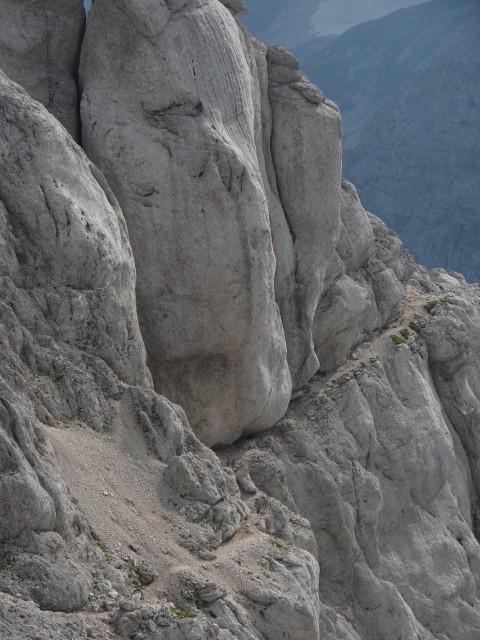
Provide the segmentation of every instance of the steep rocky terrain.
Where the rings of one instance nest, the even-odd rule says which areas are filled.
[[[472,282],[480,279],[480,265],[474,240],[478,227],[479,180],[477,167],[480,156],[479,123],[480,86],[478,81],[480,50],[480,9],[478,3],[465,0],[434,0],[427,3],[400,11],[390,16],[355,27],[326,45],[323,40],[311,43],[299,54],[304,68],[310,77],[338,102],[343,116],[344,173],[356,184],[366,208],[379,214],[386,223],[398,232],[417,260],[429,267],[442,266],[462,273]]]
[[[88,18],[80,69],[83,151],[53,115],[4,74],[0,75],[0,343],[0,637],[11,640],[78,638],[296,640],[475,640],[480,637],[479,454],[480,293],[459,275],[418,267],[384,223],[363,209],[354,186],[340,177],[339,110],[299,72],[296,60],[282,48],[257,43],[232,16],[243,7],[237,0],[175,2],[97,0]],[[70,77],[55,74],[62,92]]]

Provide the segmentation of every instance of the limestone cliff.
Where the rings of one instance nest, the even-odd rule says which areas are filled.
[[[167,2],[97,0],[89,17],[81,64],[83,140],[88,157],[50,112],[4,75],[0,76],[0,461],[0,636],[12,640],[41,639],[230,640],[480,640],[479,450],[480,294],[460,276],[416,266],[393,231],[363,209],[354,186],[340,178],[339,111],[299,71],[295,59],[282,48],[261,46],[234,20],[241,2],[210,0]],[[184,403],[193,431],[182,408],[170,400]]]
[[[263,46],[251,40],[219,2],[179,3],[174,12],[167,3],[153,13],[150,3],[121,3],[105,0],[95,5],[89,17],[81,64],[83,141],[88,154],[105,174],[125,213],[138,271],[137,294],[139,317],[156,389],[183,405],[199,437],[209,445],[229,443],[241,435],[270,427],[284,414],[292,389],[303,385],[318,367],[312,340],[313,318],[337,235],[339,222],[340,154],[340,120],[337,108],[329,102],[298,73],[298,63],[285,51]]]

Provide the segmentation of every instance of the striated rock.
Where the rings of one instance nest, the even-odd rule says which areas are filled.
[[[228,9],[229,9],[232,15],[243,14],[247,14],[248,11],[244,4],[243,0],[218,0]]]
[[[300,388],[319,367],[313,346],[312,333],[313,320],[330,260],[334,251],[339,229],[340,202],[341,154],[340,146],[341,124],[337,107],[323,96],[298,70],[298,63],[284,48],[272,46],[267,51],[270,102],[272,109],[272,132],[270,144],[278,191],[292,239],[295,265],[293,294],[285,299],[279,299],[287,340],[290,367],[294,388]],[[282,259],[280,251],[275,252]]]
[[[216,0],[192,4],[171,14],[166,2],[155,13],[155,22],[146,24],[152,10],[147,2],[125,9],[109,1],[93,6],[82,58],[84,142],[88,153],[105,172],[125,211],[138,271],[137,299],[140,321],[156,388],[184,406],[197,433],[208,445],[232,441],[242,433],[270,427],[285,411],[290,394],[290,376],[286,362],[285,341],[275,300],[273,282],[275,266],[264,192],[255,152],[253,132],[253,106],[250,71],[241,55],[241,45],[235,21]],[[137,54],[129,56],[128,72],[123,62],[126,40],[136,47]],[[107,42],[98,35],[115,24],[114,37]],[[152,75],[146,80],[145,59]],[[119,74],[125,79],[119,84],[116,80]],[[217,94],[211,87],[223,87]]]
[[[0,66],[7,75],[29,92],[32,97],[43,104],[65,127],[75,139],[78,134],[78,105],[76,80],[81,41],[83,34],[85,19],[85,13],[82,0],[49,0],[48,4],[41,0],[31,0],[19,2],[15,0],[1,0],[0,11],[2,18],[0,29]]]
[[[291,377],[297,387],[317,369],[311,335],[313,316],[337,234],[339,216],[340,122],[338,112],[297,70],[290,55],[265,48],[252,41],[216,0],[179,5],[174,12],[162,1],[153,14],[149,1],[126,6],[106,0],[93,8],[89,18],[81,65],[83,138],[88,155],[102,168],[126,215],[138,272],[137,298],[140,321],[156,389],[183,406],[197,434],[207,445],[226,444],[244,434],[268,428],[284,414],[291,391]],[[295,137],[301,139],[301,153],[290,155]]]
[[[242,640],[480,640],[480,520],[479,413],[480,293],[457,273],[416,268],[397,236],[362,207],[354,187],[340,178],[338,110],[306,80],[288,51],[254,42],[217,0],[158,3],[95,2],[83,63],[85,139],[126,208],[138,266],[139,308],[156,385],[183,399],[204,441],[222,445],[247,432],[251,435],[214,452],[200,443],[191,430],[184,410],[154,392],[136,313],[135,268],[123,214],[104,177],[55,119],[19,86],[0,75],[0,487],[0,635],[15,639],[103,637]],[[318,365],[320,370],[290,404],[286,416],[266,434],[257,434],[284,413],[291,390],[309,378]]]

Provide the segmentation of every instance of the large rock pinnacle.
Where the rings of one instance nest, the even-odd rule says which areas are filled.
[[[299,87],[271,86],[278,103],[272,113],[268,100],[267,50],[253,43],[218,0],[175,4],[143,1],[133,3],[104,1],[95,5],[90,15],[81,64],[83,139],[88,154],[102,168],[125,213],[138,271],[137,295],[140,322],[156,389],[184,406],[197,433],[209,445],[229,443],[243,434],[271,427],[283,414],[290,398],[293,381],[302,383],[316,368],[311,331],[315,307],[322,289],[323,277],[335,245],[339,216],[340,152],[340,122],[337,110],[310,96],[298,77],[286,79]],[[286,196],[290,172],[300,174],[308,163],[308,180]],[[299,135],[307,153],[295,164],[288,150]],[[302,236],[300,225],[311,222],[308,238]],[[322,152],[329,156],[328,164],[321,161]],[[316,256],[310,269],[308,264],[313,252]],[[270,140],[275,144],[271,157]]]

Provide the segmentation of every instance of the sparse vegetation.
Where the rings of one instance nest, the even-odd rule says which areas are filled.
[[[284,552],[288,552],[289,551],[288,547],[285,546],[280,543],[278,539],[274,538],[270,538],[270,543],[276,548]]]
[[[410,337],[410,333],[408,329],[406,328],[404,328],[400,330],[399,333],[404,340],[406,341]]]
[[[195,613],[186,609],[180,608],[181,607],[171,606],[170,609],[171,613],[183,619],[194,619],[198,616]]]
[[[439,300],[435,299],[430,301],[425,304],[425,309],[430,313],[432,312],[435,307],[439,304]]]
[[[109,562],[113,560],[113,556],[109,553],[108,548],[106,543],[102,540],[93,532],[92,533],[92,537],[95,543],[102,552],[104,555],[106,560]]]
[[[139,582],[139,577],[136,571],[135,570],[130,568],[127,573],[128,576],[131,581],[135,583]]]
[[[394,344],[398,346],[399,345],[405,344],[405,340],[400,336],[395,334],[393,334],[389,336],[394,343]]]

